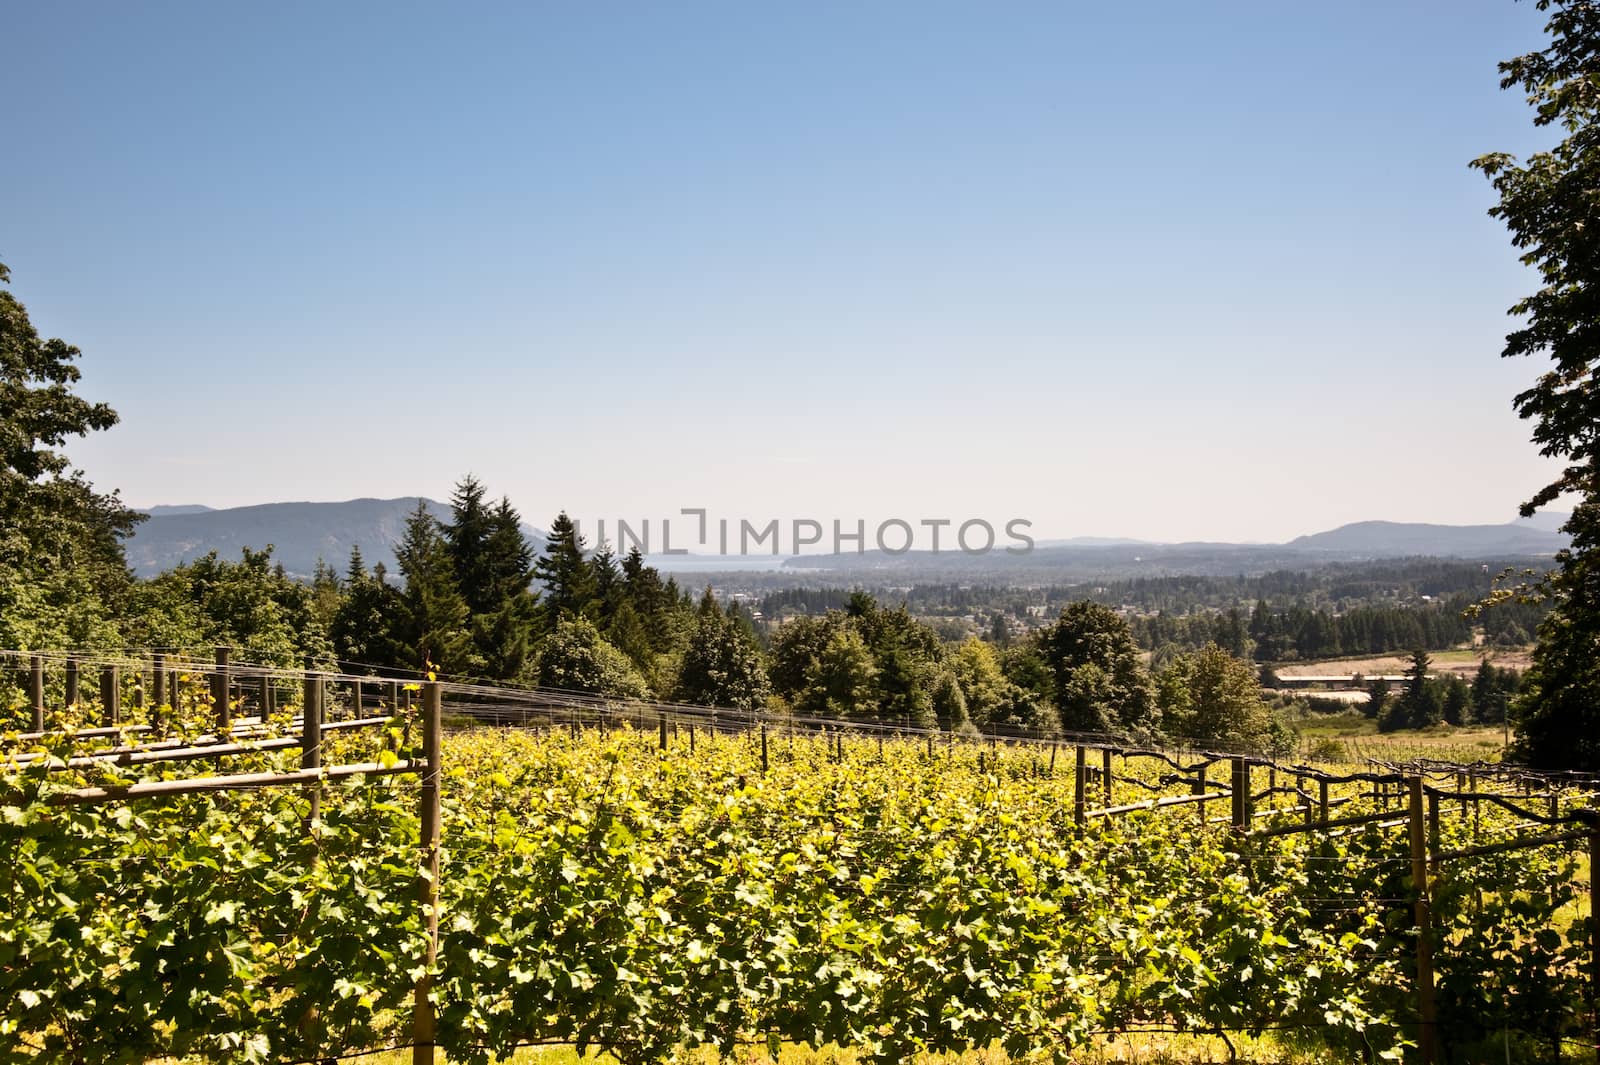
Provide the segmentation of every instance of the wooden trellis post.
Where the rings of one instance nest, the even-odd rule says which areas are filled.
[[[107,728],[120,725],[121,707],[120,677],[118,667],[111,665],[102,667],[100,678],[100,697],[102,709],[102,725]]]
[[[223,735],[231,729],[230,689],[231,685],[230,670],[230,648],[220,645],[215,652],[215,671],[212,676],[212,698],[217,732]]]
[[[307,655],[304,689],[301,744],[302,750],[301,764],[303,769],[320,768],[322,763],[321,752],[321,729],[324,713],[324,689],[322,678],[313,671],[311,658]],[[321,784],[313,784],[307,789],[310,806],[308,823],[318,820],[320,816]]]
[[[1249,794],[1251,785],[1248,765],[1244,758],[1234,757],[1231,761],[1231,820],[1233,828],[1241,833],[1249,828]]]
[[[1409,836],[1416,930],[1416,983],[1419,1020],[1419,1053],[1423,1065],[1434,1065],[1437,1061],[1437,1039],[1431,942],[1431,913],[1426,827],[1423,796],[1423,781],[1419,775],[1408,778],[1409,800]]]
[[[65,665],[65,703],[67,707],[74,707],[80,702],[80,675],[79,664],[75,656],[68,656]]]
[[[45,713],[43,660],[41,655],[33,655],[30,659],[30,699],[32,711],[32,729],[36,732],[44,731]]]
[[[1086,824],[1086,800],[1085,791],[1086,769],[1086,751],[1080,744],[1076,749],[1074,788],[1074,822],[1080,829]]]
[[[427,931],[425,973],[416,985],[412,1021],[413,1065],[432,1065],[435,1060],[436,1019],[431,997],[432,971],[437,959],[439,918],[438,905],[439,856],[441,809],[442,697],[438,682],[430,681],[425,686],[423,704],[423,743],[426,766],[422,774],[419,805],[421,828],[421,858],[418,893]]]

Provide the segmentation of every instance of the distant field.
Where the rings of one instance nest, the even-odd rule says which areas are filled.
[[[1321,676],[1335,674],[1390,675],[1404,673],[1410,666],[1410,655],[1390,655],[1355,657],[1289,663],[1273,667],[1280,677]],[[1479,669],[1482,661],[1486,659],[1498,667],[1526,670],[1531,663],[1531,652],[1525,649],[1501,650],[1482,648],[1430,652],[1433,674],[1460,674],[1469,677]]]
[[[1284,695],[1294,697],[1307,697],[1330,702],[1336,702],[1357,705],[1368,702],[1370,697],[1368,691],[1358,690],[1325,691],[1310,689],[1265,689],[1269,695]]]

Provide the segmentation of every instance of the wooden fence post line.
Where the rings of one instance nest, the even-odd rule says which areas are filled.
[[[230,648],[218,645],[215,652],[215,671],[212,676],[212,696],[217,732],[226,733],[231,727],[231,712],[229,701],[231,683],[230,672]]]
[[[665,711],[660,711],[658,715],[659,749],[665,751],[668,746],[668,730],[667,719]]]
[[[1321,824],[1326,825],[1329,818],[1329,782],[1325,778],[1319,782],[1318,818]]]
[[[323,685],[322,678],[313,672],[311,658],[307,655],[304,688],[301,739],[302,756],[301,763],[303,769],[320,768],[322,763],[321,752],[321,729],[324,712]],[[307,789],[310,806],[308,824],[320,819],[321,784],[313,784]]]
[[[1437,1039],[1433,972],[1431,950],[1431,908],[1429,894],[1428,858],[1423,793],[1423,780],[1419,775],[1408,778],[1409,798],[1409,838],[1417,933],[1416,958],[1416,983],[1419,1018],[1419,1052],[1422,1065],[1437,1065]]]
[[[1248,795],[1250,787],[1249,767],[1243,758],[1236,757],[1231,760],[1231,815],[1232,827],[1237,831],[1244,831],[1249,827],[1248,812]]]
[[[1197,776],[1192,789],[1193,793],[1199,795],[1205,795],[1208,791],[1209,786],[1207,780],[1207,767],[1202,765],[1197,770]],[[1198,819],[1202,828],[1207,823],[1206,810],[1207,800],[1203,799],[1197,801]]]
[[[1104,804],[1109,807],[1113,802],[1112,753],[1111,748],[1102,748],[1102,768]]]
[[[768,738],[766,723],[762,722],[760,730],[761,758],[763,775],[767,772],[769,765]]]
[[[30,700],[32,711],[32,730],[36,732],[44,731],[45,712],[43,658],[39,655],[32,655],[30,659]]]
[[[1053,778],[1054,774],[1057,753],[1059,744],[1052,740],[1050,752],[1048,771],[1048,775]]]
[[[431,997],[432,972],[437,960],[439,919],[438,906],[439,855],[441,810],[440,798],[442,742],[442,699],[439,683],[431,680],[424,688],[423,742],[425,762],[420,789],[421,857],[419,896],[427,931],[425,973],[416,985],[412,1021],[413,1065],[433,1065],[435,1058],[435,1012]]]
[[[120,723],[121,699],[119,670],[114,664],[102,667],[100,679],[100,699],[102,707],[102,724],[106,727],[117,727]]]
[[[67,707],[75,707],[80,700],[80,687],[79,664],[76,656],[68,656],[65,665],[65,703]]]
[[[1086,824],[1086,802],[1085,789],[1086,767],[1086,752],[1084,746],[1078,745],[1076,749],[1074,786],[1074,822],[1080,829]]]
[[[696,729],[695,724],[692,720],[688,725],[688,736],[690,753],[693,754],[696,749]]]

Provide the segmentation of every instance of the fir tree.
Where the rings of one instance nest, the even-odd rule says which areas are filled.
[[[1398,704],[1400,727],[1423,728],[1440,722],[1443,716],[1439,697],[1436,687],[1429,679],[1428,674],[1432,661],[1425,650],[1418,648],[1412,652],[1412,663],[1407,673],[1406,683]]]
[[[1459,726],[1469,723],[1471,716],[1471,704],[1470,687],[1464,679],[1457,675],[1452,675],[1446,683],[1442,705],[1442,714],[1445,722],[1453,726]]]
[[[500,604],[491,569],[489,545],[493,530],[493,517],[485,502],[486,491],[482,483],[469,474],[456,484],[452,497],[452,521],[442,529],[453,566],[457,586],[470,611],[475,614],[493,612]]]
[[[342,669],[352,672],[361,672],[370,667],[413,667],[412,656],[399,641],[396,630],[401,625],[404,606],[402,594],[388,583],[381,564],[373,573],[366,569],[359,546],[352,548],[339,607],[329,627],[329,636]]]
[[[552,523],[545,551],[533,564],[533,575],[544,587],[543,604],[546,631],[551,631],[561,618],[583,616],[595,601],[594,576],[584,552],[584,542],[575,525],[563,510]]]
[[[408,520],[404,538],[395,551],[405,583],[398,636],[410,650],[413,668],[433,667],[448,674],[473,674],[480,664],[471,636],[468,606],[457,587],[452,559],[439,523],[421,500]]]
[[[1391,694],[1389,682],[1382,677],[1375,677],[1370,682],[1367,689],[1368,693],[1368,700],[1361,708],[1366,717],[1377,720],[1382,720],[1390,702]]]

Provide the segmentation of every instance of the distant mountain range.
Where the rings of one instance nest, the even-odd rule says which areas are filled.
[[[798,575],[825,573],[830,580],[896,580],[977,579],[1026,582],[1122,576],[1135,573],[1152,575],[1234,573],[1353,560],[1425,556],[1495,560],[1548,557],[1567,543],[1567,537],[1553,530],[1567,515],[1551,514],[1499,525],[1451,525],[1366,521],[1296,538],[1285,544],[1159,543],[1129,539],[1086,537],[1041,542],[1029,555],[939,553],[809,555],[783,560],[724,559],[693,555],[651,558],[660,568],[706,573],[747,568],[758,563]],[[129,563],[140,576],[148,576],[216,550],[223,558],[237,558],[242,548],[274,547],[274,558],[293,576],[310,576],[319,558],[342,572],[354,546],[359,546],[368,566],[381,562],[393,573],[396,566],[394,552],[417,497],[321,502],[291,502],[222,509],[193,505],[155,506],[126,544]],[[536,551],[544,549],[544,533],[526,524],[522,530]],[[449,507],[434,500],[423,500],[434,516],[447,520]]]
[[[1460,526],[1378,521],[1365,521],[1342,526],[1337,529],[1296,538],[1285,546],[1310,551],[1333,552],[1371,557],[1434,555],[1465,557],[1489,556],[1550,555],[1566,544],[1568,538],[1558,532],[1524,523]]]
[[[216,510],[199,505],[157,506],[144,511],[151,515],[125,543],[129,564],[139,576],[150,576],[215,550],[224,558],[237,559],[242,549],[273,547],[273,558],[295,577],[310,577],[320,559],[343,573],[353,547],[359,546],[368,567],[381,563],[392,573],[396,570],[394,547],[403,537],[406,520],[417,506],[418,497],[390,499],[359,499],[342,502],[287,502]],[[544,533],[524,524],[523,531],[536,551],[544,549]],[[437,519],[449,520],[450,507],[433,500],[422,500]]]

